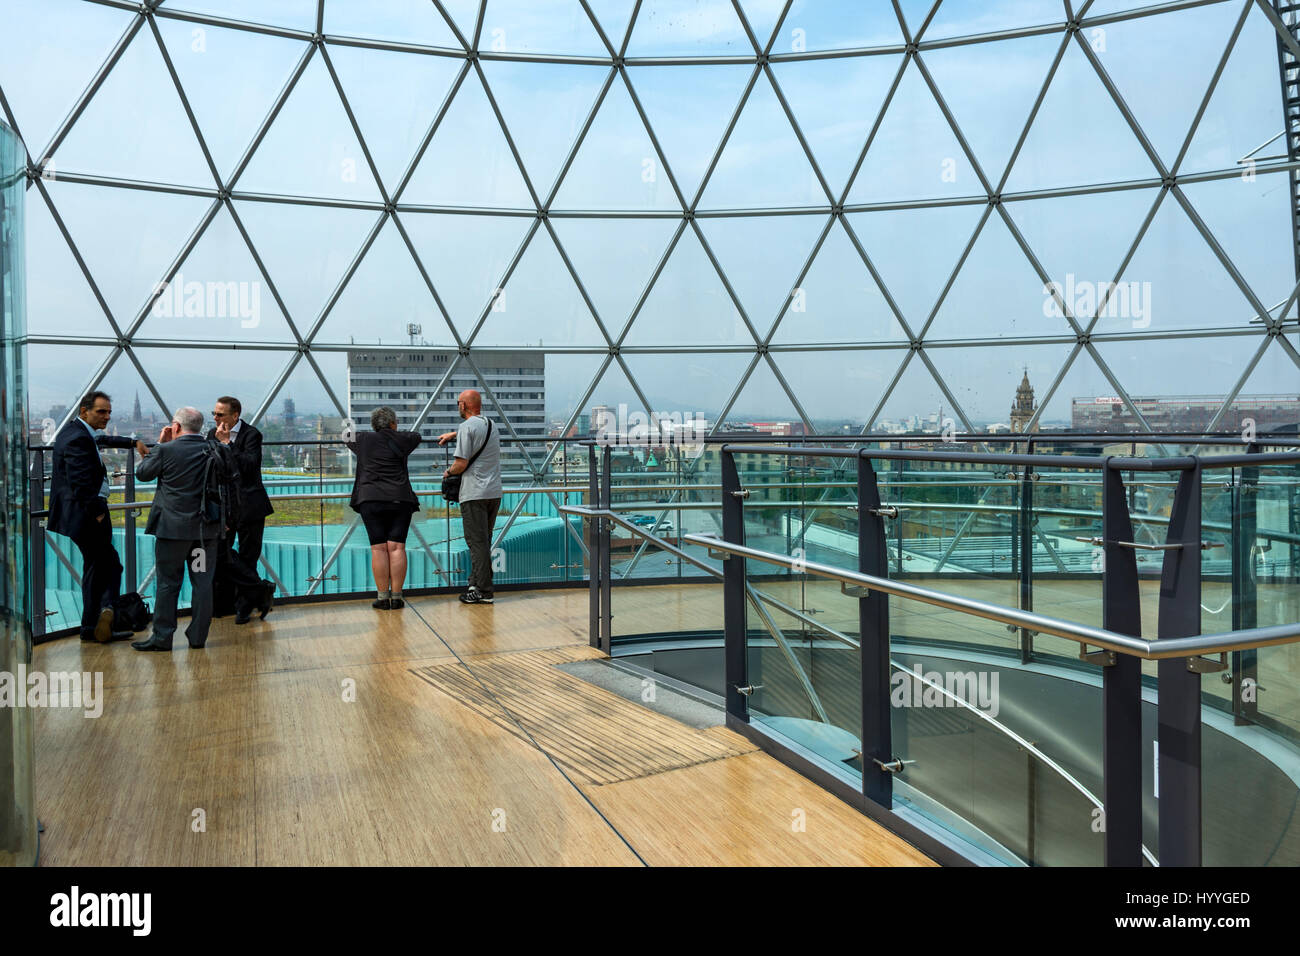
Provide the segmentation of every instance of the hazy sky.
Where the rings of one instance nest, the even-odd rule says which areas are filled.
[[[904,58],[896,53],[778,62],[758,78],[711,174],[713,155],[754,72],[753,64],[628,65],[627,74],[663,152],[657,153],[622,80],[616,77],[563,181],[555,181],[611,71],[603,65],[488,61],[468,72],[398,202],[422,206],[387,222],[317,331],[321,313],[382,211],[235,199],[234,205],[284,305],[277,304],[231,214],[222,207],[179,270],[205,308],[147,315],[134,334],[137,355],[168,404],[200,403],[231,390],[256,408],[295,353],[245,348],[295,342],[287,317],[317,346],[405,342],[412,321],[431,345],[455,343],[406,242],[408,238],[460,336],[481,347],[606,348],[600,320],[655,408],[715,414],[754,359],[755,333],[811,418],[867,417],[917,339],[971,421],[1004,420],[1024,369],[1042,394],[1074,350],[1072,329],[1052,308],[1016,230],[1072,308],[1085,313],[1117,271],[1157,199],[1159,206],[1122,277],[1123,302],[1094,326],[1097,352],[1130,394],[1221,394],[1231,389],[1264,340],[1204,333],[1249,328],[1255,310],[1173,195],[1151,187],[1063,197],[1015,199],[1038,190],[1154,179],[1159,174],[1076,42],[1071,42],[1013,167],[1006,164],[1064,36],[1055,30],[1040,36],[926,49],[907,66],[851,187],[848,181]],[[126,330],[213,203],[210,197],[62,182],[58,175],[86,174],[212,189],[214,180],[150,29],[142,28],[56,151],[49,193],[117,322]],[[1275,34],[1259,10],[1241,0],[1089,27],[1081,33],[1167,168],[1174,163],[1239,15],[1249,7],[1246,23],[1179,167],[1183,175],[1231,168],[1283,129]],[[465,63],[462,58],[325,46],[379,175],[376,183],[319,49],[234,187],[235,192],[383,202],[379,182],[391,198]],[[0,84],[30,151],[38,156],[134,15],[83,0],[1,1]],[[229,178],[310,43],[157,16],[157,26],[223,183]],[[28,327],[32,335],[102,337],[102,345],[31,345],[28,388],[33,412],[72,399],[111,350],[114,336],[39,193],[27,191]],[[1296,282],[1286,173],[1249,174],[1181,186],[1257,301],[1272,309],[1288,298]],[[753,55],[730,2],[643,2],[627,56]],[[608,55],[578,3],[489,0],[478,46],[487,51]],[[771,48],[774,54],[903,44],[891,4],[795,0]],[[456,48],[460,43],[432,4],[327,0],[324,31]],[[923,41],[1065,20],[1060,0],[942,0]],[[165,6],[314,30],[315,0],[175,0]],[[603,363],[605,354],[549,354],[546,407],[553,417],[569,413]],[[976,163],[992,189],[1010,194],[1003,217],[984,203],[861,210],[828,222],[829,198],[780,105],[785,97],[833,199],[853,205],[985,197]],[[920,355],[913,356],[880,416],[891,418],[950,406]],[[645,288],[681,224],[679,201],[668,168],[689,206],[709,173],[697,210],[795,210],[795,214],[699,218],[699,230],[744,310],[740,312],[690,224],[647,295]],[[796,414],[765,357],[732,411],[733,417],[788,418]],[[1070,397],[1113,394],[1114,388],[1085,350],[1071,368],[1043,420],[1068,420]],[[1300,369],[1272,343],[1243,391],[1300,392]],[[301,360],[274,405],[291,394],[302,413],[329,407],[315,372]],[[534,210],[528,184],[553,211],[594,210],[599,216],[535,218],[433,211],[435,207]],[[632,2],[591,3],[611,43],[621,44]],[[760,44],[769,38],[783,2],[741,2]],[[140,382],[124,356],[104,380],[124,409]],[[616,363],[587,403],[636,401]],[[346,402],[345,357],[323,349],[313,353],[337,394]],[[233,283],[244,311],[215,315],[203,293]],[[446,3],[462,34],[472,38],[477,2]],[[483,313],[523,240],[532,235],[494,310]],[[927,71],[960,129],[973,163],[931,93]],[[491,108],[489,91],[514,139],[522,174]],[[901,4],[914,32],[931,4]],[[1095,2],[1089,16],[1150,4]],[[551,229],[581,280],[586,299],[571,278]],[[1279,139],[1256,153],[1261,160],[1286,151]],[[955,283],[948,276],[980,228]],[[681,346],[749,349],[682,354]],[[166,347],[177,340],[205,344],[201,351]],[[1188,338],[1150,339],[1180,329]]]

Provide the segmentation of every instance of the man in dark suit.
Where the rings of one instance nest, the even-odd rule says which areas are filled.
[[[265,618],[273,603],[274,583],[260,578],[258,571],[265,521],[273,510],[261,477],[262,435],[257,428],[241,419],[242,405],[234,396],[223,396],[216,401],[212,412],[214,424],[207,437],[219,441],[230,449],[234,471],[232,481],[237,491],[237,518],[226,533],[219,575],[235,589],[236,624],[248,623],[253,607]]]
[[[102,433],[112,417],[111,399],[105,392],[93,391],[81,399],[77,418],[70,420],[55,437],[47,530],[71,538],[78,548],[83,559],[82,584],[83,605],[80,631],[82,640],[111,641],[114,636],[128,636],[129,632],[116,635],[113,630],[114,604],[120,593],[122,565],[113,544],[111,519],[108,508],[109,484],[107,472],[99,452],[99,448],[135,448],[142,457],[148,454],[142,442]]]
[[[151,638],[131,644],[140,651],[170,651],[177,622],[177,602],[187,566],[192,587],[191,620],[186,635],[192,648],[204,647],[212,615],[212,583],[217,551],[225,520],[220,489],[232,467],[227,449],[202,437],[203,415],[194,408],[188,406],[177,411],[171,424],[164,428],[152,453],[138,464],[135,476],[142,481],[158,481],[144,533],[155,537],[156,608]]]

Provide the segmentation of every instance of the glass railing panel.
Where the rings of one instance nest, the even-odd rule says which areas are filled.
[[[1255,536],[1248,554],[1249,572],[1253,577],[1255,596],[1253,611],[1245,621],[1262,626],[1300,621],[1300,465],[1286,465],[1247,470],[1246,488],[1255,487]],[[1292,644],[1255,650],[1255,710],[1260,720],[1295,741],[1300,741],[1300,645]],[[1248,664],[1250,652],[1242,652]]]
[[[1094,626],[1102,625],[1103,569],[1103,549],[1090,540],[1102,536],[1102,476],[1097,470],[1054,468],[1035,469],[1031,490],[1031,517],[1029,530],[1032,559],[1027,604],[1035,613]],[[1080,650],[1078,642],[1039,633],[1032,638],[1035,658],[1077,664]],[[1050,448],[1044,453],[1056,453],[1058,449]]]

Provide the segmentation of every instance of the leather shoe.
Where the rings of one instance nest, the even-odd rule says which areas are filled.
[[[264,620],[271,610],[274,604],[274,595],[276,586],[274,582],[264,580],[264,594],[263,603],[260,603],[257,607],[260,619]]]
[[[95,640],[101,643],[109,643],[112,639],[112,627],[114,619],[114,612],[112,608],[103,608],[100,612],[94,631],[94,636]]]
[[[134,636],[134,632],[128,630],[123,631],[113,631],[111,637],[112,641],[126,640]]]
[[[234,622],[235,624],[240,625],[249,623],[251,616],[251,609],[247,607],[242,607],[237,610]]]
[[[195,649],[202,649],[205,647],[206,641],[198,643],[196,643],[190,639],[189,644],[190,648]]]
[[[139,651],[150,651],[169,652],[172,650],[170,641],[164,642],[151,638],[149,640],[132,642],[132,648]]]

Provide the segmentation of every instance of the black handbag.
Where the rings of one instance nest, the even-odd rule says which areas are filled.
[[[487,425],[487,430],[483,444],[479,448],[468,461],[465,470],[459,474],[442,477],[441,493],[445,502],[449,504],[458,503],[460,499],[461,481],[463,474],[468,471],[484,449],[490,438],[492,430],[492,421],[485,418]]]

